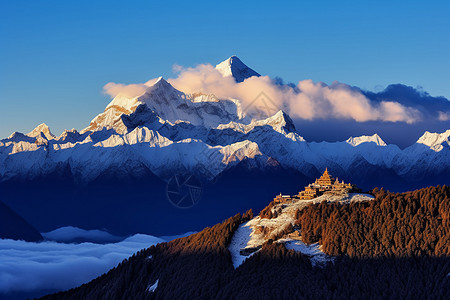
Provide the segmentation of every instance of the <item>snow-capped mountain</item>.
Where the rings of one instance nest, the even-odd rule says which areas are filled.
[[[444,147],[448,149],[450,146],[450,129],[445,132],[440,134],[438,133],[431,133],[427,131],[426,131],[422,137],[421,136],[417,142],[418,143],[423,144],[429,147],[437,152],[442,151]]]
[[[282,111],[262,120],[251,119],[242,112],[240,101],[233,99],[220,99],[212,95],[182,93],[160,76],[141,96],[132,99],[119,94],[107,106],[104,112],[96,116],[86,128],[80,132],[74,129],[65,131],[57,138],[44,123],[27,134],[15,133],[0,142],[0,177],[2,181],[14,178],[34,178],[54,172],[63,165],[69,165],[71,171],[79,182],[90,182],[114,166],[125,173],[136,173],[140,166],[144,166],[164,180],[173,173],[195,173],[207,179],[213,179],[224,171],[244,160],[255,162],[257,167],[262,168],[275,162],[283,167],[297,170],[310,178],[327,167],[340,176],[353,179],[360,168],[379,168],[391,171],[405,180],[421,180],[427,174],[438,174],[445,173],[450,162],[450,130],[440,134],[427,132],[413,145],[403,150],[394,145],[388,145],[376,134],[370,136],[350,137],[346,142],[326,143],[307,143],[297,131],[290,117]],[[215,67],[225,76],[232,76],[239,82],[251,76],[260,76],[245,65],[235,55]]]
[[[378,146],[385,146],[387,145],[381,138],[378,134],[373,134],[375,135],[370,136],[350,137],[346,142],[351,145],[353,146],[357,146],[363,143],[372,142],[376,144]]]
[[[174,234],[188,230],[197,230],[215,223],[236,212],[252,208],[256,211],[263,208],[279,192],[293,194],[316,178],[327,168],[336,177],[355,184],[364,189],[380,186],[397,191],[439,184],[450,184],[450,153],[449,140],[450,130],[443,133],[426,133],[413,145],[403,150],[395,145],[387,145],[378,135],[353,137],[341,142],[308,142],[300,134],[288,114],[281,110],[267,117],[252,118],[236,99],[222,99],[211,94],[196,93],[192,94],[178,90],[161,77],[147,84],[144,93],[133,98],[118,94],[83,130],[66,130],[59,136],[54,136],[46,124],[41,124],[27,134],[16,132],[0,141],[0,199],[42,231],[49,231],[62,226],[75,226],[83,228],[104,228],[123,235],[141,232],[152,234]],[[188,176],[193,174],[200,180],[202,187],[202,200],[188,213],[171,204],[167,192],[168,183],[175,175]],[[234,66],[239,60],[234,56],[220,65],[230,70],[221,74],[241,80]]]
[[[41,135],[42,134],[43,134],[45,138],[49,140],[57,138],[56,137],[56,136],[52,134],[48,126],[44,123],[41,124],[37,126],[37,127],[27,134],[27,136],[32,137],[36,137]]]
[[[108,105],[103,113],[96,116],[91,122],[89,126],[81,132],[96,131],[106,128],[106,129],[112,129],[121,134],[126,133],[133,122],[137,125],[136,120],[139,119],[141,123],[157,123],[161,125],[165,123],[172,124],[184,122],[195,126],[214,127],[224,122],[239,121],[243,121],[243,116],[239,101],[231,99],[222,99],[220,100],[213,95],[207,95],[201,94],[189,95],[177,90],[164,79],[160,77],[141,95],[131,99],[121,95],[116,96]],[[131,114],[133,114],[133,119],[126,118]]]
[[[231,56],[231,57],[217,65],[216,64],[216,69],[225,77],[232,76],[236,82],[241,82],[250,77],[255,76],[261,76],[257,72],[250,68],[246,65],[236,56]]]

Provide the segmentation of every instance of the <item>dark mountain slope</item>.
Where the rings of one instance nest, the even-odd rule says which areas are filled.
[[[2,202],[0,200],[0,238],[5,239],[9,239],[22,240],[32,242],[40,241],[44,239],[39,232],[30,224],[23,218]]]
[[[168,200],[166,191],[167,183],[157,177],[149,170],[143,167],[137,174],[121,174],[119,170],[110,170],[93,182],[84,186],[75,183],[68,167],[66,170],[48,177],[25,181],[9,181],[0,183],[0,199],[5,199],[6,203],[32,223],[42,232],[47,232],[62,226],[74,226],[87,229],[95,229],[104,228],[115,235],[127,235],[137,233],[144,233],[157,236],[178,234],[188,231],[201,231],[204,227],[216,224],[238,211],[244,211],[250,208],[257,210],[264,208],[280,191],[294,194],[310,180],[298,171],[275,167],[265,170],[251,167],[246,160],[236,166],[228,169],[215,182],[203,182],[201,200],[194,206],[188,209],[181,209],[172,205]]]

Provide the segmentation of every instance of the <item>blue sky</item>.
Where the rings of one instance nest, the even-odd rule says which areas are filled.
[[[184,1],[1,1],[0,38],[0,137],[5,137],[14,131],[28,132],[43,121],[58,135],[64,129],[86,127],[91,119],[103,110],[109,101],[108,96],[102,94],[102,88],[107,82],[138,83],[159,76],[171,77],[173,63],[188,67],[207,62],[215,64],[235,54],[261,74],[282,77],[285,81],[294,82],[305,79],[330,83],[335,80],[370,90],[379,90],[391,83],[401,83],[413,86],[421,86],[432,95],[450,97],[450,5],[448,1],[376,1],[333,1],[241,2]]]

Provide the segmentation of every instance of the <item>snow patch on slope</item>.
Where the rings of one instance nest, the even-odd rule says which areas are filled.
[[[240,254],[241,249],[246,247],[250,239],[250,235],[252,231],[248,220],[248,222],[241,224],[237,230],[236,230],[228,247],[232,258],[233,265],[235,269],[239,267],[246,259],[252,255],[246,256]]]
[[[303,254],[309,257],[311,262],[313,266],[322,266],[331,261],[333,261],[333,257],[327,256],[320,248],[322,247],[318,243],[314,243],[309,245],[305,244],[303,241],[290,239],[282,239],[277,242],[283,243],[288,250],[294,250]]]
[[[158,278],[155,283],[151,285],[148,286],[147,291],[152,293],[153,292],[157,289],[159,280]]]

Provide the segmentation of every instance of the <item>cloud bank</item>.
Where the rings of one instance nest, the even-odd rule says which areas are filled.
[[[177,75],[166,80],[180,91],[190,94],[198,93],[213,94],[219,98],[225,99],[230,98],[239,100],[245,113],[253,117],[257,116],[255,112],[264,113],[261,118],[269,116],[279,110],[284,110],[294,119],[311,121],[328,119],[345,120],[360,123],[375,121],[381,122],[413,124],[422,121],[433,121],[444,122],[450,120],[450,101],[442,97],[432,97],[428,94],[418,89],[398,84],[388,86],[383,92],[377,93],[368,92],[336,81],[330,85],[310,80],[303,80],[295,84],[284,84],[280,78],[271,78],[267,76],[251,77],[238,84],[231,76],[225,77],[213,66],[209,64],[202,64],[188,69],[178,65],[173,65],[173,70]],[[154,83],[155,79],[151,79],[145,83],[125,85],[116,83],[109,83],[104,86],[104,92],[112,97],[120,94],[132,98],[142,94]]]
[[[417,109],[405,106],[399,103],[390,101],[372,102],[359,91],[345,84],[334,82],[331,86],[323,83],[315,83],[311,80],[299,81],[296,86],[278,84],[278,80],[266,76],[254,77],[249,78],[240,83],[236,83],[232,77],[222,77],[222,74],[211,65],[204,64],[193,68],[181,69],[177,67],[179,73],[177,77],[168,80],[173,86],[182,91],[189,93],[201,92],[214,94],[220,98],[232,98],[240,100],[246,106],[252,105],[261,107],[268,104],[258,102],[258,96],[262,91],[268,98],[272,105],[289,113],[291,117],[309,120],[330,118],[345,119],[351,119],[358,122],[375,121],[403,122],[412,123],[420,120],[421,114]]]
[[[72,288],[87,282],[106,272],[127,257],[140,250],[165,240],[151,236],[138,234],[117,243],[103,244],[88,243],[68,244],[48,241],[37,243],[4,239],[0,239],[0,299],[2,293],[18,291],[27,291],[48,289],[61,290]]]
[[[210,64],[202,64],[192,68],[186,68],[176,65],[172,68],[178,75],[167,80],[177,89],[190,94],[201,92],[208,94],[213,94],[220,98],[231,98],[240,100],[243,108],[267,107],[269,103],[276,110],[284,110],[292,117],[307,120],[325,119],[329,118],[351,120],[358,122],[376,121],[413,123],[422,119],[422,113],[416,108],[404,105],[395,101],[372,101],[359,90],[343,83],[335,82],[329,86],[321,82],[315,83],[311,80],[303,80],[294,85],[288,85],[280,84],[279,78],[272,79],[268,76],[252,77],[247,79],[240,83],[236,83],[232,77],[225,77]],[[154,82],[153,78],[146,83],[125,85],[114,83],[109,83],[104,86],[104,92],[112,97],[120,94],[132,98],[140,95]],[[266,96],[263,100],[257,97],[262,93]]]

